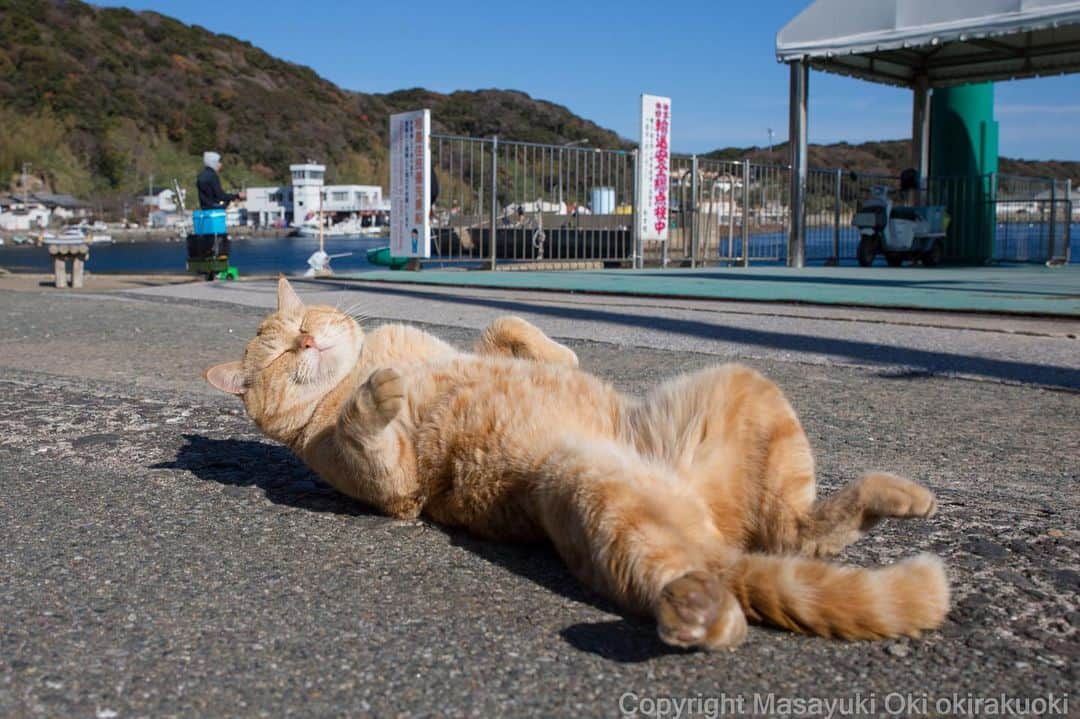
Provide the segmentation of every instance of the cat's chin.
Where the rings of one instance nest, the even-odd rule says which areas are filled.
[[[322,383],[327,377],[332,369],[321,351],[313,348],[302,351],[293,376],[294,385],[309,386]]]
[[[344,348],[336,345],[319,349],[314,348],[306,350],[302,356],[294,374],[293,380],[295,384],[310,389],[328,389],[338,383],[342,379],[344,364],[341,355]]]

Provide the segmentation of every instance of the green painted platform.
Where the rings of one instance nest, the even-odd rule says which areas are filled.
[[[735,268],[615,270],[549,272],[461,271],[450,270],[394,271],[375,271],[346,274],[337,277],[366,281],[496,288],[771,302],[809,303],[871,307],[1062,316],[1080,316],[1080,265],[1057,268],[1019,266],[1015,267],[951,268],[807,268],[765,267]]]

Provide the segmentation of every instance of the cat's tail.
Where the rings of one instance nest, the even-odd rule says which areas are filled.
[[[474,350],[477,354],[493,356],[513,357],[546,363],[577,367],[579,363],[576,354],[570,349],[546,336],[541,330],[530,323],[516,316],[503,316],[495,320],[484,331]]]
[[[937,628],[942,623],[949,608],[950,594],[943,563],[936,555],[922,554],[884,568],[870,569],[836,564],[796,556],[747,554],[740,557],[728,572],[730,586],[750,621],[775,625],[795,632],[848,639],[874,639],[904,635],[915,636],[921,631]]]

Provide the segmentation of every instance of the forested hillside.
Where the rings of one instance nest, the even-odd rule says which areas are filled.
[[[225,180],[230,183],[285,181],[289,163],[311,158],[326,162],[330,181],[385,181],[387,119],[391,113],[423,106],[432,109],[435,129],[456,133],[501,136],[543,142],[565,142],[587,137],[594,146],[615,146],[619,137],[559,106],[512,91],[487,90],[441,94],[415,88],[382,95],[347,91],[318,76],[312,69],[279,60],[247,42],[188,25],[156,13],[96,7],[74,0],[0,0],[0,189],[15,182],[22,162],[31,162],[34,178],[48,189],[86,196],[130,193],[146,185],[151,172],[159,178],[194,177],[202,151],[213,147],[226,154]]]
[[[631,147],[630,142],[562,107],[515,91],[485,90],[441,94],[418,88],[383,94],[368,94],[342,89],[303,66],[279,60],[247,42],[151,12],[96,7],[76,0],[0,0],[0,190],[15,188],[23,163],[31,163],[31,188],[75,194],[108,206],[129,198],[155,176],[157,185],[176,177],[191,185],[204,150],[214,148],[225,154],[224,180],[231,185],[286,181],[289,163],[312,159],[327,163],[330,182],[387,182],[387,125],[392,112],[431,107],[434,129],[457,134],[557,143],[588,139],[593,147]],[[894,174],[909,164],[906,141],[811,146],[811,165]],[[1001,172],[1080,178],[1080,163],[1001,160]],[[726,148],[709,156],[786,162],[786,146],[777,144],[772,153],[762,148]]]
[[[841,143],[825,145],[810,144],[809,149],[809,166],[821,168],[840,168],[866,174],[898,175],[904,169],[911,166],[911,143],[907,140],[893,140],[857,144]],[[1080,161],[1044,161],[1016,159],[1001,157],[999,161],[999,173],[1037,177],[1072,178],[1074,186],[1080,185]],[[755,162],[788,163],[788,145],[781,142],[770,149],[759,147],[730,147],[707,153],[706,157],[729,160],[748,158]]]

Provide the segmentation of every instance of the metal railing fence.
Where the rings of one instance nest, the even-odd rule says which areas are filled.
[[[999,175],[994,202],[995,236],[994,259],[998,261],[1029,262],[1069,262],[1071,232],[1078,219],[1074,213],[1071,181]]]
[[[441,191],[434,207],[433,262],[489,267],[588,266],[744,264],[785,261],[790,227],[790,166],[680,155],[671,156],[670,239],[635,247],[634,232],[636,152],[568,144],[556,145],[436,134],[432,135],[432,165]],[[810,169],[807,180],[806,213],[806,260],[832,264],[854,260],[860,237],[851,219],[876,185],[891,187],[896,204],[943,204],[951,209],[947,257],[969,260],[977,257],[999,261],[1037,262],[1068,258],[1073,214],[1070,182],[1002,175],[927,178],[922,190],[900,193],[898,177],[844,172],[838,169]]]
[[[439,261],[477,264],[557,262],[590,260],[596,262],[619,263],[634,261],[632,230],[634,198],[634,153],[625,151],[438,135],[432,135],[432,161],[440,189],[435,211],[433,251]]]

